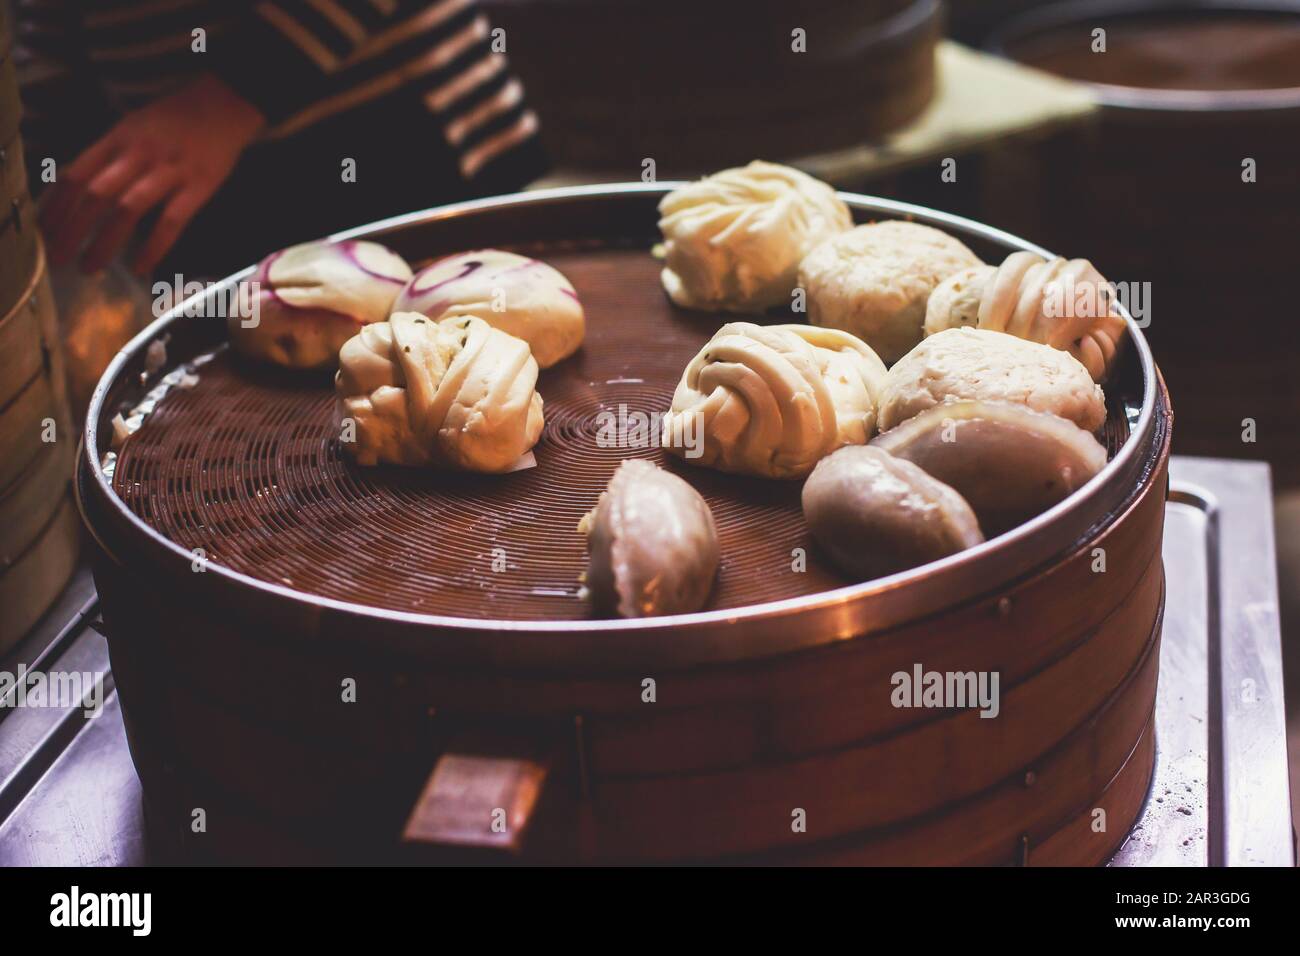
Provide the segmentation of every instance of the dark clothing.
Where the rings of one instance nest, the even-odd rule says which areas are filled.
[[[217,276],[278,248],[365,222],[454,200],[515,190],[544,170],[535,116],[528,108],[476,0],[279,0],[16,0],[19,72],[25,106],[24,135],[31,170],[49,155],[61,165],[70,161],[124,113],[181,86],[199,72],[213,71],[268,118],[268,131],[247,151],[231,178],[192,224],[166,264],[168,270]],[[356,182],[343,181],[343,163],[355,159]]]

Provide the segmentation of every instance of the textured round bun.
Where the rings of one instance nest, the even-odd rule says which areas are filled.
[[[396,297],[413,274],[403,258],[380,244],[363,241],[305,243],[271,254],[259,264],[252,279],[241,289],[241,301],[255,306],[256,315],[229,316],[227,323],[231,343],[239,352],[255,359],[293,368],[326,368],[335,366],[341,346],[365,325],[386,320]]]
[[[528,343],[534,358],[543,369],[572,355],[582,344],[585,333],[585,312],[570,281],[561,273],[546,263],[509,252],[490,249],[463,253],[439,260],[421,270],[402,290],[393,305],[393,312],[419,312],[434,320],[472,315]]]
[[[989,265],[979,265],[953,274],[938,285],[928,299],[923,333],[928,336],[947,329],[965,326],[976,327],[979,321],[980,306],[987,282],[997,271],[996,267]]]
[[[1067,352],[1003,333],[963,327],[945,330],[927,338],[888,371],[881,393],[877,419],[883,432],[940,403],[953,400],[983,400],[1008,402],[1059,416],[1092,433],[1101,427],[1106,417],[1104,394],[1083,366]]]
[[[979,258],[958,240],[932,227],[903,221],[888,221],[860,226],[832,238],[813,249],[800,264],[798,282],[806,290],[809,320],[812,324],[845,330],[866,341],[888,365],[897,360],[921,340],[928,298],[938,285],[952,274],[981,265]]]
[[[645,617],[694,612],[704,607],[719,565],[719,548],[713,516],[702,496],[684,480],[642,459],[623,460],[594,508],[578,526],[588,536],[589,562],[585,585],[594,606],[604,612],[612,611],[624,617]]]
[[[894,573],[936,560],[978,544],[984,540],[975,514],[961,495],[914,464],[873,446],[846,446],[821,459],[802,489],[803,512],[811,535],[842,571],[863,580]]]
[[[789,305],[795,288],[799,261],[818,243],[852,226],[850,211],[829,186],[791,167],[756,161],[744,167],[728,169],[673,191],[659,205],[666,263],[661,275],[664,288],[674,303],[685,308],[759,314],[776,306]]]

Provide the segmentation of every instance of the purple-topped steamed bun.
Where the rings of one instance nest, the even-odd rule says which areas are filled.
[[[550,367],[573,353],[581,346],[585,332],[584,310],[571,283],[560,272],[545,263],[505,251],[488,249],[462,253],[439,260],[419,271],[399,295],[391,310],[395,312],[417,311],[434,320],[472,315],[528,343],[539,366]]]
[[[405,260],[379,243],[351,240],[339,242],[312,242],[284,249],[263,259],[241,297],[242,315],[228,317],[229,336],[234,347],[248,356],[292,368],[318,368],[335,366],[341,346],[365,325],[387,320],[397,295],[413,275]]]

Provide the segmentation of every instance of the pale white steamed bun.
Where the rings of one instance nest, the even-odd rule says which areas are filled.
[[[928,298],[938,285],[951,274],[983,264],[962,242],[932,227],[904,221],[887,221],[855,227],[818,245],[800,262],[797,282],[806,291],[809,322],[850,332],[869,344],[888,365],[898,359],[921,340]]]
[[[1104,394],[1083,366],[1067,352],[999,332],[964,327],[945,330],[927,338],[890,369],[881,392],[878,411],[879,427],[883,432],[942,402],[960,399],[1002,401],[1057,415],[1090,432],[1099,429],[1106,419]]]
[[[510,471],[537,442],[543,425],[542,399],[534,389],[539,371],[526,343],[473,316],[455,317],[436,322],[418,313],[395,313],[388,321],[369,325],[342,346],[336,378],[336,412],[343,448],[361,464],[432,465],[481,472]]]
[[[686,308],[756,314],[791,303],[800,259],[818,243],[851,227],[850,211],[829,186],[793,168],[755,160],[746,166],[724,170],[669,193],[659,205],[666,262],[661,276],[664,287],[673,302]]]

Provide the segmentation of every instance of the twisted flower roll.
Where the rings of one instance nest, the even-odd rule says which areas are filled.
[[[473,316],[460,316],[437,322],[417,313],[395,313],[388,321],[367,326],[342,346],[336,378],[337,408],[344,444],[360,464],[439,465],[477,472],[507,472],[537,441],[543,425],[542,398],[534,391],[539,369],[526,343]],[[349,436],[348,421],[353,422],[355,435]]]
[[[693,453],[682,439],[694,425],[704,439],[695,462],[729,472],[781,478],[799,478],[807,475],[820,458],[844,444],[864,444],[875,430],[877,394],[887,373],[882,362],[866,344],[844,331],[800,325],[764,326],[741,322],[724,324],[686,368],[664,423],[664,446],[690,461]]]
[[[999,267],[986,267],[953,275],[930,296],[925,322],[926,335],[971,323],[973,302],[979,301],[973,324],[980,329],[1002,332],[1069,352],[1086,368],[1094,381],[1102,381],[1116,353],[1125,325],[1115,306],[1113,289],[1088,260],[1055,258],[1049,261],[1033,253],[1022,251],[1010,254]]]
[[[851,227],[851,213],[831,187],[793,168],[755,160],[745,167],[727,169],[674,190],[659,205],[666,261],[661,283],[674,303],[687,308],[760,314],[770,308],[790,304],[800,260],[818,243]]]

